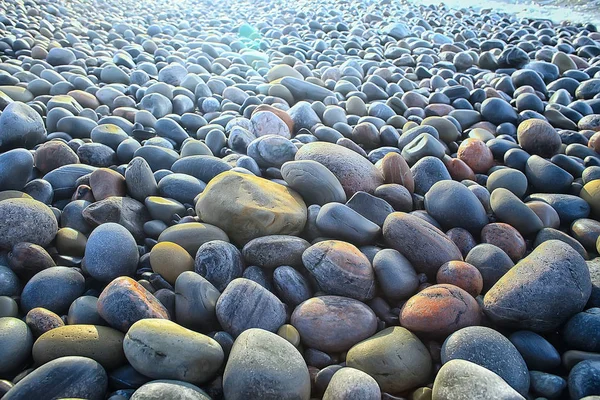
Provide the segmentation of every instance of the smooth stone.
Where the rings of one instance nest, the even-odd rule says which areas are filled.
[[[279,83],[287,88],[293,96],[295,101],[308,100],[323,101],[326,97],[335,96],[333,92],[325,88],[310,82],[289,76],[287,76],[280,79]]]
[[[128,361],[139,372],[146,376],[156,379],[173,379],[200,384],[205,383],[214,377],[224,361],[224,353],[219,343],[207,336],[185,328],[171,321],[163,319],[147,319],[135,322],[128,331],[123,342],[123,349]]]
[[[216,304],[216,312],[219,322],[225,331],[236,337],[245,331],[251,328],[260,328],[272,332],[276,332],[279,327],[284,324],[286,319],[285,308],[283,304],[276,296],[260,285],[248,279],[242,278],[237,278],[228,285],[219,298]]]
[[[369,375],[357,369],[345,367],[341,369],[334,374],[323,396],[323,400],[348,400],[352,399],[373,400],[377,400],[381,399],[381,391],[376,381]]]
[[[427,382],[432,368],[432,359],[426,347],[415,335],[405,328],[396,326],[387,328],[352,347],[348,352],[346,358],[346,366],[360,370],[368,374],[376,380],[383,392],[396,393],[417,387]]]
[[[169,168],[172,172],[184,174],[192,176],[203,182],[208,183],[215,177],[223,172],[231,170],[231,166],[219,158],[207,155],[197,155],[184,157],[174,162],[171,168]]]
[[[187,252],[184,248],[174,243],[168,242],[160,242],[153,247],[150,253],[150,264],[153,271],[159,274],[173,286],[179,275],[186,271],[192,271],[194,267],[194,260]]]
[[[256,237],[280,234],[296,235],[302,231],[307,217],[306,205],[300,196],[294,191],[283,186],[258,177],[232,172],[224,172],[209,182],[203,193],[199,196],[196,206],[197,215],[205,222],[217,226],[225,231],[236,243],[243,245]]]
[[[273,285],[276,293],[281,300],[286,304],[294,307],[312,297],[312,290],[309,282],[307,278],[291,266],[283,265],[273,270]]]
[[[487,98],[481,105],[481,114],[484,119],[496,125],[507,122],[515,124],[519,118],[517,112],[513,109],[509,103],[499,98]]]
[[[582,218],[576,220],[571,224],[570,231],[571,236],[581,243],[587,250],[595,250],[598,237],[600,237],[600,222],[593,219],[586,218]]]
[[[346,195],[340,182],[332,172],[323,165],[316,161],[308,160],[300,160],[298,161],[290,161],[283,164],[281,168],[281,173],[288,186],[297,191],[303,198],[308,205],[313,204],[323,205],[327,203],[334,202],[344,203],[346,200]]]
[[[444,337],[462,328],[479,324],[481,319],[481,311],[475,299],[465,291],[457,286],[446,284],[438,284],[426,288],[410,298],[403,306],[399,316],[401,325],[413,332],[438,337]]]
[[[2,317],[0,320],[0,356],[2,360],[0,364],[0,373],[5,374],[18,371],[18,369],[23,367],[30,355],[33,344],[33,335],[26,323],[17,318],[11,317]]]
[[[46,131],[42,117],[30,106],[19,101],[16,101],[7,105],[0,116],[0,150],[4,151],[18,147],[30,149],[46,139]]]
[[[518,142],[523,149],[529,153],[548,158],[558,153],[561,143],[560,137],[556,130],[548,122],[538,119],[529,119],[518,124],[517,137]]]
[[[179,158],[179,154],[175,151],[171,149],[154,145],[147,144],[134,151],[133,156],[143,158],[148,163],[153,173],[161,169],[171,169],[174,164]]]
[[[581,399],[587,396],[600,396],[600,361],[585,360],[575,365],[568,375],[568,383],[569,393],[572,399]]]
[[[466,262],[476,267],[481,273],[483,280],[483,292],[487,292],[494,284],[512,268],[514,264],[510,257],[500,248],[492,244],[482,243],[472,248],[465,258]]]
[[[66,313],[70,305],[73,301],[84,293],[85,287],[85,280],[81,273],[74,269],[66,267],[51,267],[40,272],[33,276],[25,286],[21,295],[21,307],[22,311],[27,312],[36,307],[42,307],[61,315]]]
[[[456,286],[462,289],[474,297],[477,297],[483,291],[483,279],[478,269],[474,266],[465,262],[459,261],[451,261],[442,265],[438,271],[436,277],[436,282],[440,284],[448,284]]]
[[[102,200],[112,196],[125,196],[127,191],[125,179],[120,173],[106,168],[101,168],[96,170],[90,175],[89,184],[92,190],[95,200]]]
[[[174,380],[161,379],[148,382],[136,389],[129,399],[134,400],[160,400],[166,398],[170,398],[180,400],[212,400],[203,390],[196,386],[186,382]]]
[[[555,398],[559,397],[567,385],[567,381],[559,376],[537,371],[530,371],[531,391],[546,398]]]
[[[137,268],[139,257],[138,249],[134,238],[129,231],[119,224],[113,223],[104,223],[93,230],[89,237],[85,250],[85,271],[95,279],[102,282],[109,282],[121,276],[132,276]]]
[[[412,195],[415,186],[414,179],[411,170],[406,161],[400,154],[393,152],[389,152],[381,159],[375,165],[379,170],[383,177],[385,184],[398,184],[404,186]]]
[[[216,303],[221,293],[210,282],[198,274],[191,271],[186,271],[179,275],[175,283],[175,311],[177,322],[186,327],[198,331],[207,331],[218,327],[216,315]]]
[[[510,386],[523,395],[528,394],[530,382],[527,366],[523,358],[516,348],[505,336],[490,328],[478,326],[464,328],[450,335],[445,341],[441,349],[441,360],[443,364],[451,360],[458,359],[469,361],[488,369],[503,378]]]
[[[8,254],[8,264],[11,270],[21,279],[27,281],[32,277],[39,272],[56,266],[55,262],[47,251],[42,247],[31,243],[21,242],[12,247],[11,251]]]
[[[34,157],[34,161],[36,168],[45,174],[62,166],[72,164],[79,164],[79,159],[76,153],[69,146],[69,145],[61,141],[53,140],[43,144],[36,149]]]
[[[587,302],[591,292],[591,282],[589,276],[589,271],[584,259],[568,244],[554,239],[541,244],[530,255],[523,259],[502,277],[487,293],[484,298],[484,311],[491,320],[500,325],[540,332],[552,331],[574,314],[581,311]]]
[[[526,244],[525,240],[519,232],[513,226],[503,223],[490,223],[484,227],[481,233],[481,242],[491,244],[500,248],[510,257],[512,261],[516,262],[522,258],[526,251]],[[545,228],[540,231],[541,233]]]
[[[445,153],[445,148],[443,144],[439,142],[439,140],[427,133],[422,133],[405,146],[403,147],[401,155],[409,165],[414,165],[419,160],[427,156],[432,156],[441,159]]]
[[[318,162],[326,167],[340,182],[348,198],[358,191],[363,191],[371,193],[379,186],[383,183],[383,177],[376,167],[366,159],[355,152],[342,146],[334,144],[321,142],[307,144],[301,147],[297,152],[295,157],[296,161],[306,160],[310,160]]]
[[[184,204],[194,204],[194,200],[204,189],[206,185],[201,181],[196,178],[185,174],[173,173],[162,178],[158,185],[158,189],[161,196],[173,199]]]
[[[491,151],[482,140],[472,138],[468,138],[462,141],[457,151],[457,158],[465,163],[475,173],[486,173],[493,165],[493,161],[494,157]]]
[[[532,204],[531,200],[544,202],[551,206],[556,212],[559,218],[561,224],[569,224],[575,220],[581,218],[585,218],[589,216],[590,212],[590,206],[583,197],[584,197],[582,190],[581,197],[566,194],[544,193],[535,193],[528,196],[528,207]],[[558,226],[549,226],[551,227],[558,228]]]
[[[416,293],[419,283],[418,277],[416,272],[409,261],[399,252],[393,249],[384,249],[376,253],[372,263],[373,267],[379,286],[386,298],[397,301],[398,300],[406,299]]]
[[[582,191],[581,189],[580,197],[586,201],[590,206],[592,211],[596,216],[600,215],[600,180],[592,180],[583,186]]]
[[[543,224],[539,217],[530,209],[516,196],[508,190],[503,188],[497,188],[492,193],[490,199],[491,208],[498,219],[514,227],[525,237],[536,233],[543,228]]]
[[[231,281],[242,276],[244,265],[244,259],[241,252],[232,244],[221,240],[213,240],[205,243],[200,246],[195,256],[194,265],[194,271],[207,279],[211,283],[220,291],[224,290]],[[252,266],[257,263],[251,262]]]
[[[176,200],[157,196],[150,196],[145,199],[144,203],[152,219],[161,221],[167,225],[171,225],[177,219],[174,215],[185,216],[187,213],[185,206]]]
[[[522,172],[516,169],[508,168],[497,170],[491,173],[488,178],[486,184],[487,189],[491,193],[498,188],[503,188],[508,190],[520,198],[524,196],[528,188],[528,181],[526,175]]]
[[[324,292],[329,294],[349,297],[363,301],[373,297],[375,290],[375,274],[369,260],[353,245],[344,241],[328,240],[314,244],[303,253],[302,260],[305,267],[310,273]]]
[[[499,376],[490,370],[469,361],[460,359],[454,359],[444,364],[438,373],[433,384],[432,400],[457,399],[486,400],[492,398],[506,400],[521,400],[526,399],[510,386]]]
[[[21,292],[21,284],[18,277],[13,270],[6,266],[0,265],[0,296],[17,297]]]
[[[243,247],[242,252],[245,261],[250,265],[254,265],[268,269],[274,269],[282,265],[297,267],[302,265],[302,253],[311,246],[305,239],[292,236],[280,235],[272,235],[254,239],[249,242]]]
[[[68,356],[78,356],[90,358],[96,361],[108,370],[118,367],[126,362],[123,346],[124,334],[114,329],[102,326],[86,325],[71,325],[55,328],[45,333],[36,340],[32,352],[33,358],[37,365],[42,365],[52,360]]]
[[[430,156],[426,156],[415,163],[410,170],[414,178],[414,192],[421,195],[425,195],[436,182],[447,180],[452,180],[451,176],[443,162],[438,158]]]
[[[193,222],[178,224],[169,227],[162,232],[158,238],[158,242],[172,242],[177,244],[187,250],[190,255],[194,257],[203,244],[215,240],[229,242],[229,238],[225,232],[216,226],[208,224]]]
[[[145,236],[143,229],[143,225],[151,219],[144,205],[136,200],[128,197],[121,197],[113,196],[91,204],[83,210],[82,215],[87,222],[94,225],[99,225],[109,223],[115,223],[123,226],[128,230],[137,242],[142,242]]]
[[[600,352],[600,335],[598,335],[600,323],[600,308],[595,307],[576,314],[569,319],[564,326],[562,332],[562,337],[568,348],[578,350],[593,352]]]
[[[4,222],[0,226],[0,248],[4,248],[8,249],[20,242],[27,242],[36,244],[45,247],[54,239],[58,230],[58,225],[56,217],[50,208],[41,202],[31,199],[19,198],[4,200],[0,202],[0,220]]]
[[[389,215],[386,220],[383,227],[383,236],[386,243],[391,247],[395,249],[408,259],[417,272],[426,274],[433,277],[441,265],[449,261],[456,260],[462,260],[462,255],[459,249],[449,237],[432,225],[416,216],[406,213],[396,212]]]
[[[29,179],[33,168],[33,164],[34,160],[31,152],[24,149],[14,149],[1,154],[0,155],[0,191],[11,190],[22,190]]]
[[[290,323],[298,330],[302,342],[305,346],[329,353],[346,351],[356,344],[376,333],[377,319],[373,311],[364,304],[354,299],[338,296],[322,296],[308,299],[297,306],[292,314]]]
[[[64,326],[65,324],[61,318],[55,313],[44,308],[39,307],[33,309],[28,312],[25,318],[25,321],[35,337],[39,337],[51,330]]]
[[[61,166],[47,173],[43,178],[51,184],[54,191],[54,195],[55,199],[64,198],[70,198],[77,187],[77,182],[79,178],[94,171],[97,168],[83,164],[70,164]]]
[[[98,301],[98,298],[93,296],[81,296],[71,303],[67,316],[67,323],[70,325],[76,325],[80,324],[87,325],[105,325],[106,323],[99,314],[97,305]]]
[[[354,194],[345,205],[347,206],[365,218],[381,227],[388,215],[395,211],[392,206],[384,200],[365,192],[359,191]]]
[[[3,398],[10,400],[23,400],[35,398],[73,399],[104,400],[108,384],[107,374],[102,366],[94,360],[85,357],[69,356],[53,360],[39,367],[19,381]]]
[[[538,232],[538,233],[533,244],[534,248],[540,245],[540,244],[549,240],[559,240],[570,245],[573,249],[577,251],[586,261],[589,257],[587,252],[583,246],[577,240],[565,233],[556,229],[550,228],[544,228]]]
[[[528,181],[533,187],[535,191],[541,192],[560,193],[565,193],[570,187],[574,179],[572,175],[557,165],[536,155],[532,155],[527,161],[525,171]]]
[[[239,400],[255,398],[290,400],[306,400],[310,398],[311,387],[309,371],[302,356],[294,346],[286,340],[273,333],[260,329],[250,329],[243,332],[234,343],[223,374],[223,384],[224,396],[229,400]]]
[[[488,220],[485,209],[474,193],[462,184],[455,181],[441,181],[434,184],[424,197],[426,211],[442,225],[446,229],[458,227],[464,228],[473,233],[478,233],[488,222]],[[467,213],[460,212],[468,209]]]
[[[255,160],[259,166],[264,168],[271,167],[281,168],[283,164],[289,161],[293,161],[297,150],[296,146],[288,139],[279,135],[263,135],[252,141],[247,148],[247,154]]]
[[[317,216],[316,223],[318,229],[323,233],[328,236],[345,240],[359,245],[371,243],[380,235],[380,227],[345,204],[335,203],[329,203],[321,207]]]
[[[530,369],[541,371],[551,370],[559,366],[561,362],[560,355],[553,345],[541,336],[536,333],[529,331],[517,331],[510,335],[509,339],[520,353]]]
[[[139,283],[128,277],[119,277],[107,285],[98,298],[98,311],[101,317],[111,326],[123,332],[127,332],[132,325],[139,320],[148,318],[167,319],[169,318],[166,308],[149,292]]]

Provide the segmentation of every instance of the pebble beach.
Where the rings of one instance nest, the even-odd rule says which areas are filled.
[[[215,1],[185,0],[0,0],[0,399],[5,400],[485,400],[600,399],[600,18],[595,0],[566,6],[548,0],[530,13],[473,3],[473,7],[388,0]]]

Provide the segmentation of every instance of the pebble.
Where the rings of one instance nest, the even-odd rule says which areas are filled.
[[[100,315],[109,325],[123,332],[127,332],[132,325],[139,320],[149,318],[168,319],[168,313],[164,306],[150,293],[139,283],[128,277],[121,277],[114,280],[104,288],[98,299],[97,309]]]
[[[30,149],[42,142],[46,139],[46,130],[44,126],[44,122],[42,118],[35,109],[24,103],[20,101],[16,101],[9,104],[4,108],[0,118],[0,149],[4,151],[15,148],[23,148]]]
[[[475,400],[483,400],[491,398],[500,398],[508,400],[521,400],[525,398],[509,385],[498,375],[486,368],[478,365],[467,360],[459,359],[454,359],[444,364],[438,373],[434,382],[432,395],[432,399],[448,399],[446,398],[458,399],[467,398]]]
[[[334,374],[323,396],[323,400],[337,400],[354,398],[368,400],[377,400],[381,398],[381,391],[376,381],[369,375],[357,369],[345,367],[341,369]]]
[[[286,340],[273,333],[261,329],[253,328],[242,332],[234,343],[223,374],[223,384],[224,394],[227,399],[236,400],[251,398],[273,398],[290,400],[295,399],[306,400],[310,399],[311,386],[309,372],[302,356],[294,346]]]
[[[444,337],[462,328],[479,324],[481,319],[481,311],[475,299],[468,293],[459,287],[449,284],[438,284],[426,288],[410,298],[403,306],[400,312],[400,324],[412,332],[431,335],[431,336]]]
[[[85,271],[95,279],[104,282],[109,282],[121,276],[131,276],[136,271],[139,259],[139,255],[135,239],[125,227],[116,223],[104,223],[92,231],[86,244],[84,261]]]
[[[61,315],[67,312],[70,305],[73,301],[84,293],[85,289],[85,279],[83,275],[74,268],[57,266],[42,270],[33,276],[24,287],[21,296],[21,308],[25,313],[37,307],[41,307]]]
[[[144,375],[154,379],[169,379],[180,380],[196,384],[203,384],[212,379],[224,361],[224,353],[219,343],[207,336],[182,327],[174,322],[164,319],[146,319],[135,322],[129,329],[123,340],[123,350],[127,359],[134,369]]]
[[[585,360],[575,365],[569,374],[568,379],[569,395],[570,393],[571,398],[583,398],[589,396],[596,396],[600,395],[600,361]]]
[[[153,247],[150,253],[150,264],[154,272],[159,274],[172,285],[174,285],[177,279],[183,272],[194,270],[194,260],[187,252],[184,248],[174,243],[168,242],[160,242]]]
[[[64,321],[55,313],[44,308],[38,307],[29,311],[26,316],[25,321],[28,326],[36,338],[53,329],[61,327],[65,325]]]
[[[221,228],[236,242],[242,245],[257,237],[278,234],[298,234],[303,228],[306,221],[306,206],[303,200],[296,192],[274,183],[255,177],[234,172],[224,172],[210,182],[199,198],[196,204],[196,212],[203,221]]]
[[[573,315],[583,309],[591,293],[591,283],[588,270],[584,259],[566,243],[554,239],[541,244],[530,255],[523,259],[502,277],[486,294],[484,300],[484,311],[488,317],[498,324],[515,328],[528,329],[539,332],[545,332],[555,329]],[[547,282],[552,282],[550,287]]]
[[[55,328],[41,335],[34,343],[32,352],[33,358],[37,365],[42,365],[52,360],[68,356],[78,356],[90,358],[96,361],[109,371],[126,363],[123,345],[124,334],[114,329],[102,326],[86,325],[69,325]]]
[[[377,320],[373,311],[364,304],[354,299],[338,296],[323,296],[309,299],[297,306],[291,315],[291,323],[299,332],[301,340],[304,345],[324,352],[331,353],[346,351],[359,342],[373,335],[377,328]]]
[[[382,392],[395,393],[418,387],[426,382],[432,369],[432,361],[428,350],[418,337],[405,328],[396,326],[387,328],[356,345],[349,350],[346,357],[346,366],[360,370],[367,373],[377,381]]]
[[[525,396],[529,392],[530,378],[526,363],[517,349],[505,336],[490,328],[477,326],[472,326],[458,330],[447,338],[444,342],[441,349],[441,360],[443,364],[451,360],[460,359],[472,362],[485,368],[497,374],[518,392]]]
[[[308,160],[301,160],[297,161],[288,161],[281,166],[281,174],[287,185],[299,193],[308,205],[313,204],[324,205],[331,202],[345,203],[346,199],[346,195],[340,182],[336,176],[325,166],[316,161]]]
[[[47,246],[54,238],[58,230],[58,223],[54,214],[50,208],[41,202],[32,199],[22,198],[16,198],[0,201],[0,220],[4,221],[0,226],[0,248],[8,249],[20,242],[27,242],[39,245],[43,247]]]
[[[347,242],[332,240],[327,240],[315,244],[303,252],[302,259],[304,266],[316,281],[321,290],[328,294],[349,297],[364,301],[373,298],[375,290],[375,273],[368,259],[358,248]]]
[[[22,367],[29,357],[32,349],[34,339],[31,331],[28,327],[25,322],[13,317],[2,317],[0,320],[0,354],[2,361],[0,364],[0,373],[4,375],[13,372]]]
[[[219,322],[225,331],[236,337],[245,331],[251,328],[258,328],[275,333],[279,327],[285,323],[286,317],[284,304],[272,293],[257,283],[245,278],[237,278],[228,284],[226,288],[218,299],[216,305],[216,314]]]
[[[216,312],[216,305],[221,293],[206,279],[196,273],[189,271],[184,271],[178,277],[174,284],[175,294],[175,315],[178,322],[182,325],[190,329],[207,331],[218,327]]]
[[[201,389],[196,386],[186,382],[174,380],[160,379],[162,380],[154,380],[143,385],[136,390],[130,398],[133,400],[159,400],[166,397],[175,397],[182,400],[210,400],[210,397]]]

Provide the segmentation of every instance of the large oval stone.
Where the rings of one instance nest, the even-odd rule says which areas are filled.
[[[436,376],[433,387],[432,399],[438,400],[447,399],[458,399],[481,400],[497,399],[508,400],[522,400],[526,399],[516,391],[499,376],[491,371],[474,363],[465,360],[455,359],[444,364]]]
[[[347,350],[357,343],[369,337],[375,333],[377,326],[377,319],[373,311],[363,303],[353,299],[337,296],[322,296],[309,299],[297,306],[291,317],[291,324],[298,330],[301,339],[305,346],[326,352],[341,352]]]
[[[283,338],[273,333],[260,329],[249,329],[242,333],[235,341],[228,359],[223,376],[223,385],[224,395],[227,400],[267,399],[294,400],[309,400],[311,389],[309,372],[303,357],[293,345]]]
[[[27,312],[36,307],[42,307],[61,315],[66,313],[72,302],[84,293],[85,289],[85,279],[82,274],[73,268],[65,267],[52,267],[43,270],[34,275],[25,286],[21,295],[21,308],[23,312]]]
[[[200,384],[209,381],[220,368],[224,360],[224,353],[219,343],[207,336],[185,328],[171,321],[160,319],[146,319],[134,323],[126,334],[123,344],[125,355],[132,366],[139,372],[149,377],[157,379],[175,379]]]
[[[54,239],[58,230],[58,223],[54,214],[48,206],[43,203],[36,200],[24,198],[14,198],[0,201],[0,229],[0,248],[9,249],[16,244],[22,242],[28,242],[45,247]]]
[[[462,359],[472,362],[488,369],[501,377],[518,392],[525,396],[529,392],[530,381],[528,368],[523,358],[515,346],[502,334],[488,327],[474,326],[464,328],[450,335],[443,344],[441,351],[442,364],[454,359]]]
[[[372,376],[378,383],[383,392],[394,393],[401,392],[427,383],[432,367],[431,357],[427,349],[418,337],[405,328],[396,326],[387,328],[351,348],[348,352],[346,358],[346,366],[361,370]]]
[[[353,245],[342,241],[329,240],[317,243],[306,250],[302,256],[303,264],[315,279],[322,290],[328,294],[350,297],[360,300],[366,300],[374,297],[375,287],[375,275],[371,264],[365,255]]]
[[[592,287],[589,270],[583,257],[568,244],[557,240],[549,240],[538,246],[530,255],[523,259],[507,272],[487,293],[484,298],[484,311],[489,318],[499,325],[542,332],[552,331],[576,313],[582,311],[590,296]]]
[[[3,400],[55,399],[73,398],[91,400],[103,400],[108,386],[108,377],[103,367],[95,361],[86,357],[70,356],[53,360],[36,369],[22,379],[4,396]]]
[[[387,244],[398,251],[407,258],[418,272],[425,273],[431,277],[435,276],[440,266],[449,261],[457,260],[462,261],[462,255],[459,249],[451,239],[438,229],[429,223],[418,217],[410,214],[400,212],[396,212],[389,215],[386,219],[383,228],[383,236]]]
[[[475,194],[464,185],[455,181],[439,181],[434,184],[425,196],[425,208],[430,215],[446,229],[458,227],[466,229],[471,232],[477,234],[489,222],[484,207]]]
[[[13,372],[17,372],[20,368],[24,367],[25,362],[29,359],[33,342],[33,335],[27,324],[18,318],[8,317],[2,317],[0,320],[0,360],[0,374],[4,375]]]
[[[273,332],[277,331],[278,328],[285,323],[286,317],[285,308],[282,302],[272,293],[257,283],[245,278],[237,278],[230,283],[220,296],[216,304],[216,309],[217,317],[223,329],[234,336],[238,336],[244,331],[251,328],[259,328]]]
[[[124,332],[128,331],[133,324],[139,320],[149,318],[169,319],[167,309],[149,292],[144,287],[134,280],[128,277],[120,277],[108,284],[99,296],[97,305],[100,316],[110,324],[111,326]]]
[[[466,326],[479,325],[481,318],[479,306],[474,298],[461,288],[448,284],[437,284],[423,290],[408,300],[400,311],[400,324],[413,332],[434,336],[444,337]]]
[[[384,183],[382,174],[379,171],[370,161],[354,151],[342,146],[335,144],[323,142],[316,142],[303,145],[296,154],[295,160],[312,160],[318,162],[323,165],[336,176],[343,188],[348,199],[358,191],[362,191],[373,193],[376,188]]]
[[[340,182],[332,172],[323,165],[318,162],[311,160],[287,161],[281,168],[281,173],[288,186],[297,191],[303,198],[307,204],[314,204],[323,205],[330,202],[335,202],[344,203],[346,200],[346,195]]]
[[[131,276],[136,270],[139,258],[139,254],[136,242],[131,233],[124,226],[114,223],[106,223],[97,227],[91,234],[88,239],[85,249],[85,270],[94,278],[102,282],[109,282],[120,276]]]
[[[171,242],[176,244],[187,250],[190,255],[194,257],[201,246],[208,242],[217,240],[229,242],[229,238],[223,230],[213,225],[194,222],[179,224],[171,226],[166,229],[159,235],[158,242]]]
[[[242,250],[242,254],[246,262],[250,265],[255,265],[263,268],[274,269],[280,266],[288,266],[297,267],[302,265],[302,255],[306,249],[310,247],[310,243],[303,239],[298,237],[283,235],[273,235],[254,239],[246,244]]]
[[[123,333],[112,328],[92,325],[67,325],[50,330],[39,337],[34,344],[32,354],[35,362],[40,365],[61,357],[70,356],[80,356],[93,359],[109,370],[118,367],[126,362],[125,356],[123,352]]]
[[[196,211],[203,221],[217,226],[225,231],[236,243],[243,245],[256,237],[280,234],[297,235],[303,230],[307,215],[306,205],[300,196],[294,191],[286,187],[255,176],[233,172],[225,172],[212,179],[196,202]]]

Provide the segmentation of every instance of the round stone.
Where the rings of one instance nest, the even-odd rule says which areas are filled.
[[[503,250],[515,263],[522,258],[526,251],[526,242],[520,233],[510,225],[503,223],[492,223],[485,226],[481,232],[481,241],[484,243],[488,243],[496,246]]]
[[[371,336],[376,332],[377,324],[377,319],[373,311],[363,303],[353,299],[337,296],[324,296],[312,298],[298,305],[291,316],[291,324],[298,330],[302,342],[305,346],[330,353],[346,351],[359,342]]]
[[[198,331],[207,331],[217,329],[218,325],[216,315],[216,304],[220,294],[218,290],[206,279],[194,272],[190,271],[185,271],[179,275],[175,283],[175,314],[178,323],[188,328]]]
[[[27,242],[39,245],[43,247],[47,246],[54,238],[58,230],[58,225],[56,217],[50,208],[41,202],[31,199],[19,198],[4,200],[0,202],[0,220],[4,222],[0,226],[0,248],[9,249],[16,244],[22,242]]]
[[[353,398],[367,400],[377,400],[381,399],[381,391],[376,381],[369,375],[357,369],[345,367],[341,369],[334,374],[323,396],[323,400],[336,400]]]
[[[436,277],[437,284],[448,284],[456,286],[462,289],[474,297],[476,297],[483,291],[483,279],[478,269],[474,266],[465,262],[459,261],[451,261],[442,265],[438,271]]]
[[[30,355],[33,344],[33,335],[25,322],[13,317],[4,317],[0,319],[0,360],[0,373],[5,374],[18,371],[18,369],[24,367],[24,364]]]
[[[59,315],[42,307],[38,307],[29,311],[26,316],[25,321],[35,337],[39,337],[51,330],[64,326],[65,324]]]
[[[309,371],[302,356],[294,346],[283,338],[273,333],[260,329],[248,329],[239,336],[234,343],[223,374],[223,388],[225,397],[229,400],[241,400],[253,398],[269,398],[285,400],[306,400],[310,398],[311,387]]]
[[[402,326],[414,332],[440,337],[444,337],[462,328],[479,324],[481,319],[481,313],[478,303],[471,295],[459,287],[448,284],[437,284],[423,290],[411,298],[405,303],[400,312],[400,322]]]
[[[161,275],[168,282],[173,285],[181,273],[194,270],[194,260],[184,248],[174,243],[168,242],[160,242],[151,249],[150,256],[150,264],[153,271]]]
[[[383,392],[392,393],[402,392],[423,385],[428,381],[432,368],[432,361],[428,350],[418,337],[405,328],[396,326],[387,328],[352,347],[348,352],[346,358],[346,366],[363,371],[375,379]]]
[[[327,203],[334,202],[344,203],[346,200],[346,195],[340,182],[336,176],[328,169],[323,165],[316,161],[309,160],[287,161],[281,168],[281,174],[288,186],[297,191],[303,198],[308,205],[313,204],[323,205]]]
[[[527,119],[519,124],[517,131],[517,138],[520,145],[524,150],[531,154],[535,154],[547,158],[551,157],[560,151],[561,139],[555,128],[547,122],[539,119]]]
[[[114,329],[102,326],[86,325],[69,325],[55,328],[41,335],[36,341],[33,347],[32,354],[35,362],[40,365],[59,358],[69,356],[79,356],[93,359],[109,370],[123,365],[126,361],[123,351],[123,344],[124,334]]]
[[[458,159],[464,162],[476,173],[486,173],[493,165],[493,154],[483,141],[473,138],[468,138],[462,141],[458,149],[457,154]]]
[[[196,386],[186,382],[173,380],[168,380],[157,380],[146,383],[137,389],[130,398],[132,400],[161,400],[167,398],[175,398],[179,400],[210,400],[211,398],[202,390]]]
[[[126,228],[116,223],[104,223],[96,228],[90,235],[86,245],[84,263],[86,272],[96,279],[102,282],[109,282],[121,276],[131,276],[136,270],[138,264],[139,254],[136,242],[134,238]]]
[[[65,267],[51,267],[40,272],[33,276],[25,286],[21,295],[21,308],[25,313],[37,307],[41,307],[54,312],[60,315],[65,314],[73,301],[84,293],[85,289],[85,280],[82,274],[73,268]]]
[[[123,349],[128,361],[139,372],[146,376],[156,379],[174,379],[199,384],[205,383],[214,377],[224,361],[224,353],[218,342],[202,334],[192,331],[165,319],[144,319],[133,324],[125,336],[123,343]]]

